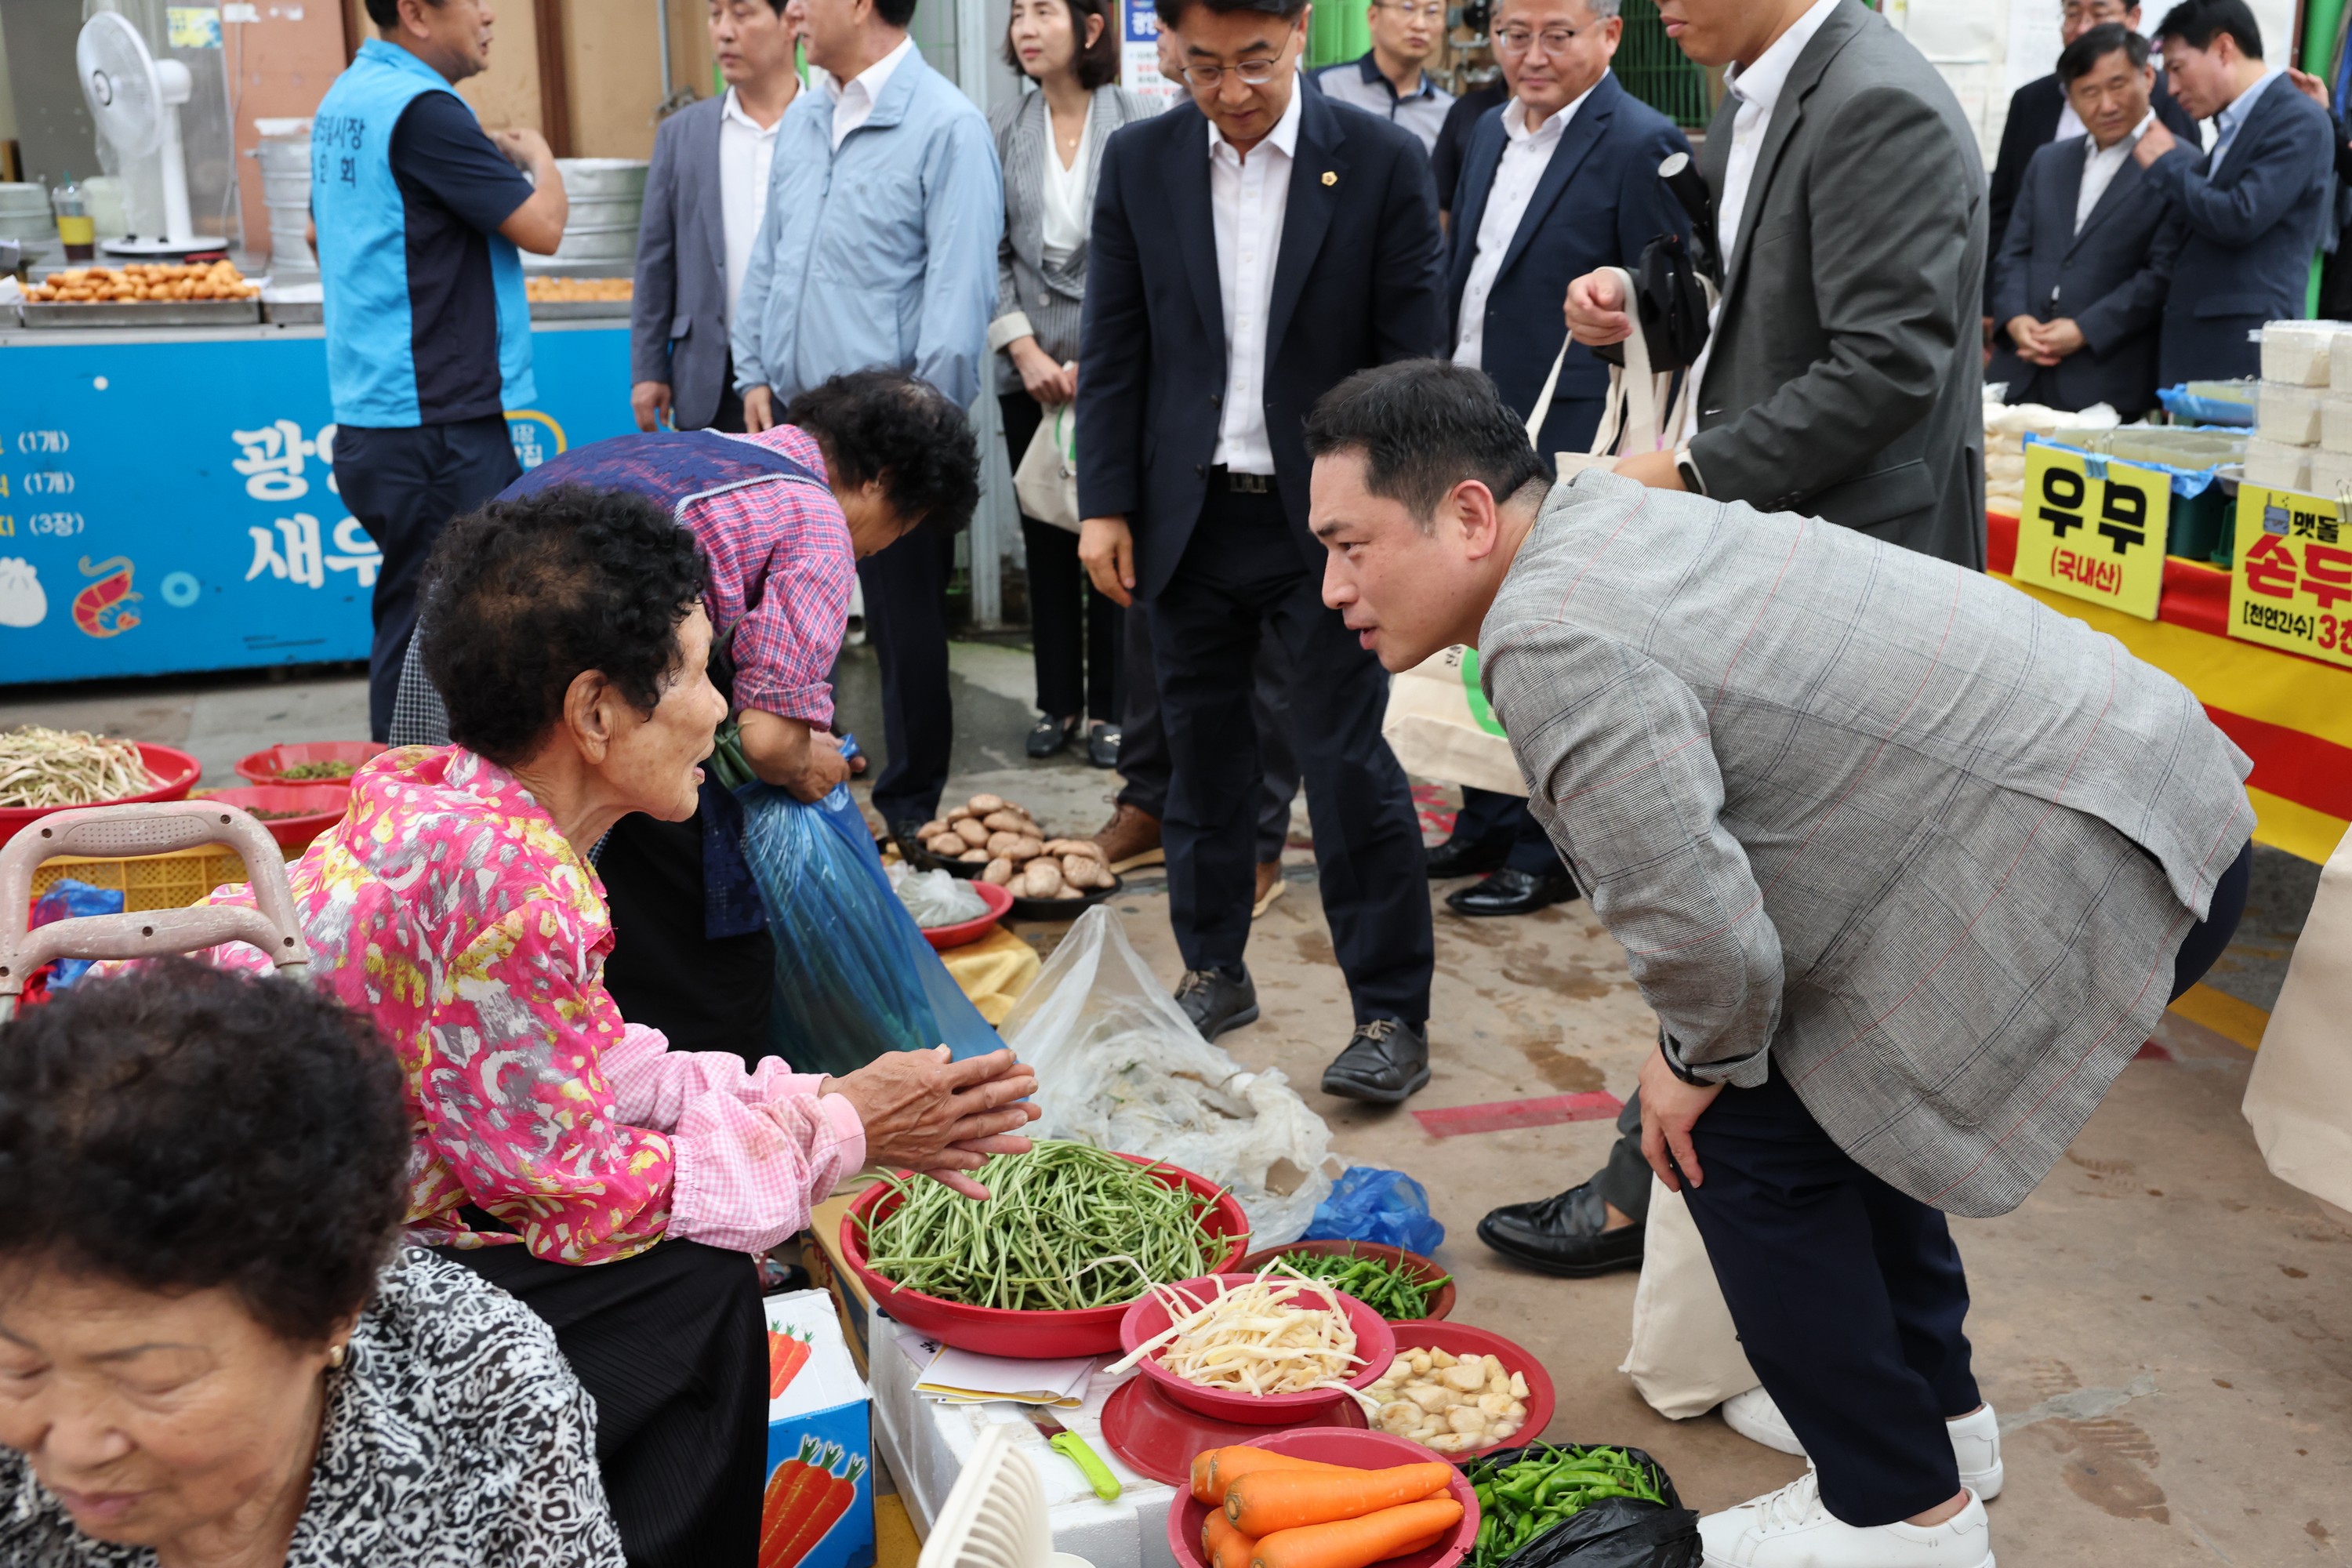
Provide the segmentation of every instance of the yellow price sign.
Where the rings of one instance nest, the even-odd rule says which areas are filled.
[[[2027,447],[2024,497],[2013,575],[2017,580],[2154,621],[2161,592],[2170,493],[2169,478],[2164,473],[2036,442]]]
[[[2240,488],[2237,506],[2228,629],[2230,636],[2352,668],[2352,531],[2339,502],[2300,493],[2248,485]]]

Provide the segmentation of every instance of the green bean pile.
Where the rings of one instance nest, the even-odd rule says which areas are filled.
[[[1341,1254],[1292,1252],[1281,1255],[1281,1261],[1306,1277],[1321,1281],[1363,1302],[1388,1321],[1425,1320],[1429,1302],[1450,1279],[1450,1274],[1425,1279],[1410,1268],[1352,1251]]]
[[[987,1202],[973,1202],[925,1177],[886,1178],[904,1199],[865,1234],[869,1268],[898,1286],[960,1304],[1013,1310],[1074,1310],[1133,1301],[1150,1286],[1206,1275],[1230,1245],[1204,1223],[1215,1205],[1183,1186],[1163,1183],[1144,1167],[1080,1142],[1040,1139],[1028,1153],[994,1156],[974,1177],[992,1194]]]

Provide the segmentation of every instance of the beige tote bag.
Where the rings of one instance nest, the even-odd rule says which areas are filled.
[[[1629,1374],[1644,1401],[1662,1415],[1678,1420],[1700,1415],[1760,1384],[1745,1355],[1702,1239],[1681,1193],[1671,1192],[1654,1174],[1644,1241],[1643,1261],[1633,1304],[1632,1344],[1621,1371]]]
[[[2352,832],[2348,832],[2327,861],[2252,1070],[2242,1109],[2273,1175],[2342,1208],[2352,1209]]]
[[[1554,453],[1557,476],[1562,482],[1591,468],[1610,468],[1618,457],[1658,450],[1675,444],[1685,423],[1693,377],[1685,375],[1680,391],[1667,403],[1674,382],[1673,373],[1653,373],[1644,335],[1638,329],[1622,344],[1624,364],[1612,367],[1607,404],[1588,453]],[[1527,422],[1530,444],[1538,443],[1571,340],[1565,338]],[[1634,282],[1627,269],[1611,268],[1627,301],[1634,298]],[[1706,291],[1711,308],[1717,299],[1711,281]]]
[[[1013,478],[1021,513],[1036,521],[1075,533],[1080,530],[1075,454],[1075,410],[1071,405],[1045,405],[1039,423]]]
[[[1487,703],[1479,680],[1476,651],[1454,645],[1392,678],[1381,731],[1404,770],[1412,775],[1524,797],[1528,793],[1508,741]]]

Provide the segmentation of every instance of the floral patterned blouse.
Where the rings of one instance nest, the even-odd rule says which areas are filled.
[[[551,1331],[535,1313],[462,1265],[410,1248],[383,1272],[376,1299],[358,1321],[343,1369],[331,1373],[326,1415],[305,1505],[285,1559],[288,1568],[388,1568],[394,1564],[433,1564],[439,1568],[623,1568],[625,1559],[595,1461],[593,1404],[563,1358]],[[81,1533],[20,1452],[0,1447],[0,1561],[17,1568],[153,1568],[152,1549],[103,1543]]]
[[[467,1247],[520,1242],[548,1261],[588,1265],[630,1257],[668,1234],[747,1252],[766,1249],[806,1226],[809,1209],[865,1162],[864,1132],[850,1104],[772,1058],[752,1073],[730,1052],[670,1052],[659,1032],[624,1022],[601,977],[613,934],[599,879],[522,784],[508,770],[459,746],[390,750],[358,770],[346,816],[288,870],[312,953],[310,978],[377,1024],[404,1065],[415,1144],[409,1173],[409,1238],[421,1244]],[[216,948],[214,961],[258,969],[267,962],[256,949]],[[471,1204],[512,1230],[475,1230],[461,1214]],[[251,903],[249,887],[218,890],[215,901]]]

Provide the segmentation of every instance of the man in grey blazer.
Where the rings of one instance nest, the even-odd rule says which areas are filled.
[[[1699,166],[1714,199],[1719,250],[1727,258],[1722,300],[1698,376],[1694,427],[1675,449],[1628,456],[1618,470],[1648,484],[1690,489],[1771,510],[1796,508],[1926,554],[1980,568],[1984,559],[1980,321],[1987,248],[1986,182],[1974,129],[1939,73],[1905,37],[1857,0],[1661,0],[1660,16],[1685,55],[1701,65],[1727,66],[1726,96],[1706,136]],[[1613,285],[1596,273],[1571,284],[1566,313],[1576,340],[1591,346],[1621,341],[1629,329]]]
[[[1404,670],[1452,643],[1478,648],[1483,686],[1530,786],[1530,800],[1660,1020],[1659,1045],[1641,1071],[1644,1154],[1688,1198],[1748,1356],[1816,1467],[1781,1491],[1701,1520],[1708,1562],[1775,1568],[1990,1568],[1984,1497],[2000,1484],[1998,1426],[1969,1371],[1965,1276],[1944,1216],[2005,1214],[2043,1177],[2175,995],[2202,974],[2236,925],[2250,861],[2249,763],[2179,683],[2088,627],[1989,577],[1806,516],[1656,490],[1597,469],[1556,486],[1490,383],[1464,368],[1421,361],[1359,374],[1324,396],[1308,421],[1312,530],[1328,550],[1323,597],[1389,670]]]
[[[714,58],[729,89],[720,99],[695,103],[664,119],[657,130],[642,213],[631,317],[632,404],[638,429],[651,432],[667,420],[678,429],[745,430],[741,402],[733,385],[729,342],[734,307],[764,212],[777,127],[801,85],[793,68],[799,28],[786,15],[786,0],[713,0],[709,19]]]

